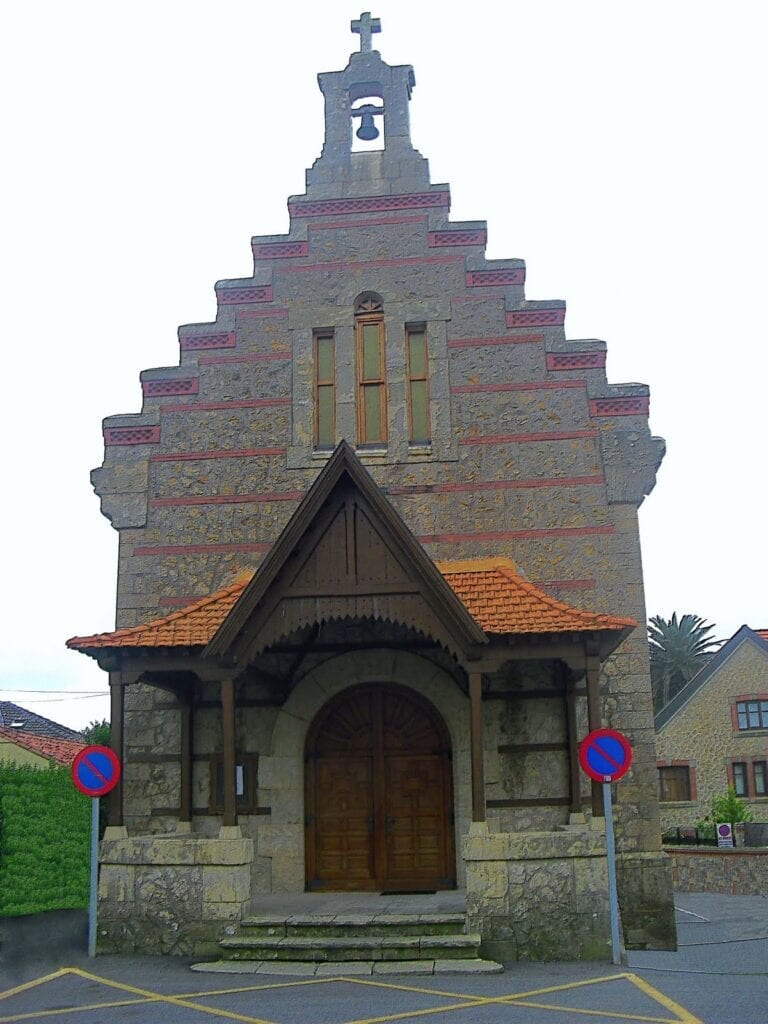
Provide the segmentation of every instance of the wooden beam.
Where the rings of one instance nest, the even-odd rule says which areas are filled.
[[[482,673],[470,670],[469,675],[470,705],[471,770],[472,812],[472,822],[485,822],[486,815],[484,769],[484,731],[482,699]]]
[[[566,719],[569,760],[569,777],[571,800],[571,813],[581,813],[581,797],[580,793],[581,781],[578,742],[576,708],[576,688],[572,679],[566,683]]]
[[[123,745],[124,727],[124,693],[125,685],[122,672],[112,671],[109,678],[110,692],[110,747],[120,760],[121,767],[124,771]],[[123,802],[122,797],[123,787],[122,780],[111,792],[109,796],[109,826],[119,827],[123,825]]]
[[[235,714],[234,681],[232,677],[227,677],[221,680],[222,715],[224,812],[223,821],[223,826],[233,826],[237,824],[236,796],[236,763],[235,740]]]
[[[589,732],[602,728],[602,715],[599,682],[600,663],[599,656],[587,648],[586,655],[587,704]],[[597,782],[592,782],[591,786],[592,794],[592,813],[594,817],[604,817],[604,810],[602,784]]]
[[[182,701],[180,712],[180,807],[179,820],[183,822],[190,822],[192,813],[192,774],[193,750],[193,710],[191,694],[188,699]]]

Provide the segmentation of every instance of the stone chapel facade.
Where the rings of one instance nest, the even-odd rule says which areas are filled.
[[[415,81],[412,67],[385,64],[365,31],[345,70],[318,75],[325,102],[325,144],[301,196],[290,197],[288,234],[252,238],[253,275],[216,283],[216,321],[179,328],[180,363],[142,372],[143,411],[104,420],[105,459],[92,476],[105,515],[120,534],[116,632],[69,640],[111,674],[114,742],[125,764],[102,854],[100,938],[102,948],[204,951],[263,894],[342,889],[415,891],[465,887],[470,922],[497,958],[604,955],[607,924],[601,802],[577,768],[577,741],[601,723],[625,731],[634,745],[634,765],[615,793],[624,939],[637,947],[674,943],[670,874],[661,844],[637,509],[652,487],[665,446],[648,432],[648,387],[607,384],[603,341],[566,341],[562,300],[527,300],[522,259],[486,260],[486,222],[451,222],[449,186],[430,182],[427,162],[412,146],[407,112]],[[369,139],[378,130],[381,149],[353,152],[353,132]]]

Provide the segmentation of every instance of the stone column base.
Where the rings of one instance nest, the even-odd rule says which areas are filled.
[[[99,952],[168,953],[195,956],[215,955],[224,929],[242,918],[250,898],[253,840],[240,837],[213,838],[184,834],[125,838],[108,836],[101,842],[97,942]]]
[[[463,854],[467,872],[467,913],[470,930],[482,935],[481,955],[487,958],[502,961],[539,960],[611,959],[607,869],[604,836],[588,827],[578,828],[573,826],[564,831],[547,833],[471,833],[465,838]]]

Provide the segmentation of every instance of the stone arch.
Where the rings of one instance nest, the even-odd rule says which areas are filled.
[[[305,888],[304,807],[304,752],[307,733],[316,715],[329,700],[353,685],[371,682],[393,683],[410,688],[431,703],[442,718],[449,733],[453,752],[454,844],[456,851],[457,885],[464,885],[463,861],[460,856],[461,839],[468,831],[471,812],[469,730],[469,701],[446,671],[412,652],[383,649],[359,652],[347,652],[329,659],[309,672],[296,686],[276,717],[269,756],[262,757],[260,765],[261,786],[272,810],[270,825],[260,829],[259,854],[272,858],[272,892],[301,892]]]

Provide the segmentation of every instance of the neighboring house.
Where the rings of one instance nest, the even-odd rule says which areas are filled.
[[[563,300],[528,301],[522,259],[487,260],[485,221],[451,222],[449,187],[431,182],[427,162],[411,144],[408,119],[414,69],[388,65],[370,45],[370,32],[345,69],[318,76],[325,102],[325,146],[307,175],[306,194],[289,198],[289,233],[252,238],[253,276],[216,283],[216,321],[179,328],[180,363],[142,372],[143,411],[104,420],[105,458],[92,477],[105,514],[120,535],[116,632],[69,640],[110,673],[112,741],[124,760],[123,782],[111,794],[111,828],[102,847],[101,940],[106,948],[188,948],[242,915],[252,899],[308,890],[425,891],[466,886],[471,921],[503,956],[604,955],[606,949],[605,844],[599,828],[602,794],[579,771],[578,743],[590,726],[608,725],[630,733],[636,756],[617,807],[623,922],[634,944],[669,945],[674,934],[671,874],[661,846],[637,508],[653,487],[665,444],[649,432],[647,386],[607,382],[602,340],[567,341]],[[358,137],[370,140],[381,129],[379,151],[354,152]]]
[[[693,824],[708,814],[713,796],[724,794],[730,784],[750,805],[756,821],[768,821],[768,630],[753,630],[744,624],[655,718],[662,828]]]
[[[37,735],[20,731],[10,726],[2,725],[0,729],[0,762],[9,762],[19,765],[30,765],[43,768],[53,763],[59,765],[67,766],[71,764],[75,755],[87,745],[82,737],[76,740]]]
[[[0,727],[8,727],[18,734],[33,735],[55,739],[68,740],[82,743],[82,734],[58,723],[37,714],[12,702],[0,700]]]

